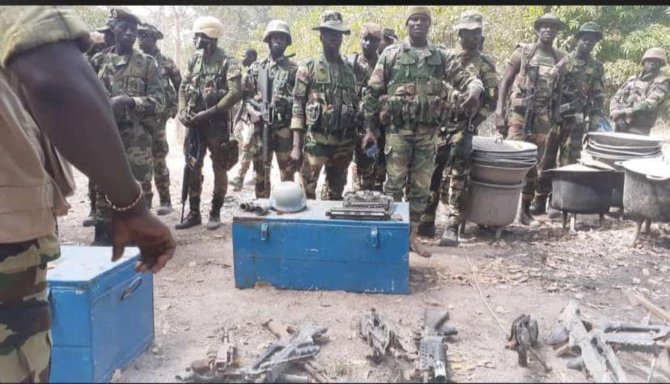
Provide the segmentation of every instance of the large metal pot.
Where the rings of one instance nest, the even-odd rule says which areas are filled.
[[[621,147],[644,146],[659,146],[664,140],[661,138],[650,136],[641,135],[629,133],[615,132],[587,132],[587,139],[598,144],[602,144]]]
[[[464,218],[467,221],[473,222],[477,224],[495,227],[502,227],[511,224],[515,219],[522,190],[524,183],[513,185],[498,185],[470,180]]]
[[[485,159],[473,158],[473,164],[479,164],[487,166],[507,168],[521,168],[528,169],[533,167],[536,163],[536,159],[521,161],[514,160],[492,159]]]
[[[510,155],[529,154],[534,156],[537,151],[537,146],[531,143],[521,141],[505,140],[493,137],[475,136],[472,141],[473,147],[473,152],[476,154],[484,154],[482,153],[493,154],[502,157]]]
[[[551,205],[556,209],[566,212],[581,214],[603,214],[609,211],[611,204],[614,171],[597,169],[580,164],[575,164],[550,170],[548,171],[552,173],[552,194]]]
[[[472,163],[470,170],[470,176],[472,180],[486,183],[508,185],[517,185],[523,181],[526,175],[532,166],[520,167],[501,167],[485,165],[484,164]]]
[[[621,165],[625,170],[625,179],[623,197],[624,212],[635,220],[640,220],[647,219],[653,221],[670,222],[670,164],[658,159],[636,159],[623,162]]]

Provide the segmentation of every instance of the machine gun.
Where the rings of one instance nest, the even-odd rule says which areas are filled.
[[[528,86],[522,89],[524,98],[524,103],[525,109],[524,120],[522,129],[526,137],[531,134],[530,129],[535,119],[535,106],[537,86],[539,75],[539,66],[533,66],[528,69],[526,73]]]
[[[182,206],[180,223],[184,221],[185,204],[188,199],[188,194],[189,186],[193,170],[201,154],[200,152],[201,148],[201,139],[199,130],[194,127],[189,127],[185,142],[185,146],[184,150],[185,154],[185,161],[182,184],[181,199]],[[187,115],[192,113],[190,106],[186,110]]]
[[[262,157],[266,175],[264,181],[266,189],[269,189],[268,182],[270,178],[271,166],[271,160],[269,154],[269,140],[270,130],[275,123],[275,108],[273,98],[273,82],[268,69],[260,69],[258,73],[257,83],[259,92],[262,98],[262,102],[258,102],[252,99],[246,100],[251,106],[260,111],[263,125],[262,130]]]
[[[357,220],[390,220],[393,213],[394,205],[393,198],[376,191],[363,190],[355,192],[347,192],[344,197],[342,207],[334,207],[329,209],[325,214],[332,219]]]
[[[419,355],[415,376],[421,375],[424,383],[431,382],[447,382],[446,361],[447,363],[445,337],[457,334],[457,330],[444,324],[449,318],[448,312],[431,309],[427,309],[424,314],[424,323],[422,332],[415,336],[415,341],[418,345]]]

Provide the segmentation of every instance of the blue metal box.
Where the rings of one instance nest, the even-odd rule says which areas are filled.
[[[50,382],[109,382],[115,369],[121,369],[150,345],[154,339],[153,278],[151,274],[139,274],[134,271],[139,249],[127,247],[123,257],[115,263],[111,262],[112,247],[61,246],[61,258],[52,263],[56,266],[48,271],[47,276],[52,314],[52,332],[53,346]]]
[[[235,283],[237,288],[253,288],[258,281],[266,282],[277,288],[303,290],[341,290],[353,292],[367,292],[405,294],[409,293],[409,207],[407,203],[395,203],[394,216],[399,215],[403,220],[372,221],[337,220],[328,218],[325,213],[329,208],[342,206],[340,201],[307,200],[307,210],[292,214],[279,214],[272,211],[267,216],[258,216],[254,213],[242,212],[234,214],[232,229]],[[260,200],[261,205],[268,200]]]

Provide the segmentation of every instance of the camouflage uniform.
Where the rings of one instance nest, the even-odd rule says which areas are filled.
[[[470,120],[468,116],[462,113],[456,113],[453,120],[442,127],[437,152],[435,169],[432,176],[430,187],[430,200],[421,218],[421,222],[433,225],[438,204],[440,200],[450,208],[448,227],[460,224],[464,200],[467,190],[467,181],[470,171],[472,147],[472,138],[476,133],[476,126],[470,126]],[[482,81],[485,91],[482,95],[483,99],[482,107],[472,121],[483,121],[495,110],[498,82],[495,66],[493,58],[478,51],[470,52],[459,50],[457,56],[459,63],[470,72]],[[455,90],[451,89],[451,98],[457,99]],[[446,176],[442,175],[446,168]]]
[[[376,132],[378,125],[378,118],[386,128],[386,145],[384,150],[387,166],[387,178],[384,188],[385,192],[393,195],[395,201],[401,201],[408,176],[411,184],[409,199],[411,221],[417,222],[424,211],[430,197],[430,182],[435,165],[437,138],[439,128],[446,120],[452,108],[447,99],[447,87],[444,81],[449,81],[452,85],[461,90],[471,87],[482,88],[482,83],[474,75],[462,68],[450,68],[457,63],[456,53],[432,44],[420,48],[410,46],[409,41],[387,47],[383,52],[368,83],[368,91],[364,96],[365,130]]]
[[[110,47],[92,58],[93,66],[110,98],[126,94],[135,100],[135,108],[127,108],[122,116],[115,116],[117,125],[133,175],[140,183],[145,194],[146,201],[149,205],[153,197],[152,186],[153,161],[152,156],[153,132],[155,119],[163,113],[165,102],[165,93],[162,86],[158,67],[154,58],[135,49],[128,55],[120,55],[116,53],[116,47]],[[111,219],[111,209],[102,192],[98,190],[96,220],[100,223],[109,223]]]
[[[352,67],[343,56],[339,62],[328,62],[322,53],[319,57],[306,60],[299,67],[296,74],[296,81],[293,93],[294,100],[290,130],[305,130],[305,159],[302,166],[302,176],[306,186],[307,199],[314,199],[320,171],[325,166],[328,200],[341,200],[347,177],[348,168],[353,156],[355,141],[357,121],[359,117],[359,98],[355,91],[355,76]]]
[[[543,169],[542,161],[547,137],[552,129],[553,121],[551,114],[552,108],[551,100],[558,78],[558,69],[555,65],[566,55],[561,51],[552,48],[553,55],[546,55],[537,48],[537,43],[519,44],[506,64],[521,68],[512,85],[510,97],[510,107],[507,112],[506,121],[509,131],[509,139],[529,142],[537,146],[537,155],[538,165],[530,170],[526,176],[525,183],[522,193],[523,199],[527,201],[533,200],[538,182],[538,169]],[[538,67],[538,77],[536,87],[534,111],[535,115],[534,121],[529,123],[529,133],[527,134],[523,131],[524,119],[526,110],[524,94],[526,89],[533,85],[526,83],[526,75],[531,67]]]
[[[256,175],[255,190],[256,198],[269,198],[270,192],[270,172],[265,172],[271,168],[273,153],[276,155],[282,181],[293,181],[294,174],[297,170],[290,157],[293,145],[292,133],[289,128],[292,114],[293,99],[292,95],[298,66],[294,61],[286,57],[281,58],[276,62],[269,56],[263,60],[254,62],[250,67],[244,81],[244,99],[253,98],[258,101],[262,99],[257,86],[258,74],[261,69],[269,70],[269,75],[272,80],[273,92],[273,99],[275,110],[274,124],[270,128],[268,155],[271,163],[264,166],[262,154],[262,135],[263,123],[261,122],[255,125],[254,134],[255,150],[253,156],[254,170]]]

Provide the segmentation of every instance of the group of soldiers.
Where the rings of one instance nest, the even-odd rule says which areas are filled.
[[[157,214],[170,214],[169,173],[165,164],[165,125],[168,118],[176,116],[189,131],[185,151],[191,172],[188,180],[189,214],[176,226],[177,230],[201,225],[202,168],[206,150],[210,151],[214,173],[214,187],[207,229],[220,227],[220,212],[229,182],[227,172],[237,161],[237,136],[242,142],[242,167],[230,184],[239,190],[251,162],[255,173],[255,197],[269,198],[271,161],[275,153],[282,181],[294,180],[294,173],[301,172],[307,199],[315,199],[319,175],[325,167],[325,181],[321,199],[341,200],[350,166],[354,162],[354,189],[379,191],[410,202],[411,247],[420,254],[427,255],[416,236],[435,237],[436,210],[440,201],[449,206],[447,225],[439,243],[456,246],[467,193],[473,138],[479,126],[491,115],[499,132],[509,139],[531,142],[538,147],[538,165],[527,174],[518,221],[530,227],[538,223],[532,216],[545,213],[552,186],[545,175],[549,169],[578,161],[584,133],[598,128],[603,119],[605,73],[603,64],[594,58],[591,52],[603,35],[596,22],[584,23],[574,37],[576,48],[570,54],[554,48],[554,39],[565,25],[555,14],[546,14],[534,21],[537,42],[518,44],[508,61],[499,84],[494,59],[483,51],[483,16],[475,11],[464,11],[454,28],[460,45],[452,49],[429,41],[428,34],[433,20],[430,6],[408,6],[406,14],[407,39],[400,42],[394,31],[371,22],[362,24],[360,51],[346,58],[340,51],[344,35],[352,34],[338,11],[323,12],[320,25],[313,28],[319,34],[323,52],[298,64],[285,51],[293,42],[289,25],[280,19],[269,22],[262,39],[268,46],[269,56],[258,61],[254,50],[247,50],[241,63],[217,45],[224,32],[222,21],[210,16],[197,18],[193,26],[195,52],[182,78],[174,62],[162,55],[155,43],[163,34],[125,10],[113,8],[99,51],[90,60],[109,95],[133,172],[151,205],[151,182],[153,173],[161,202]],[[664,49],[650,48],[642,59],[643,71],[627,80],[609,104],[616,131],[648,134],[670,90],[670,80],[659,70],[667,63]],[[109,221],[105,199],[98,195],[95,210],[96,242],[104,243],[108,237]],[[272,116],[263,115],[258,107],[262,97],[259,87],[260,71],[267,71],[272,82]],[[260,139],[264,124],[271,130],[265,143]],[[236,134],[232,129],[239,121],[247,127]],[[132,47],[139,35],[141,52]],[[263,146],[267,146],[268,157],[261,156]]]

